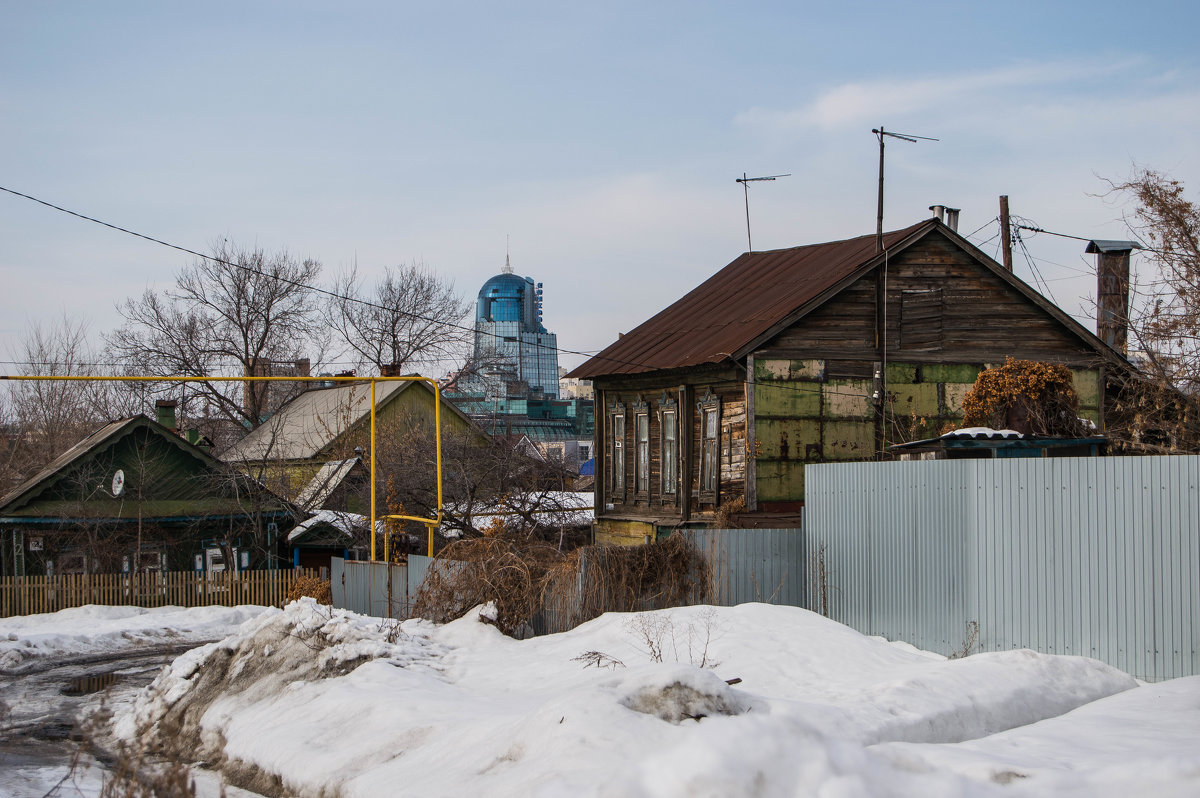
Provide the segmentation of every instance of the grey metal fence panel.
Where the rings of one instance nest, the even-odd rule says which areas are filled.
[[[708,556],[713,569],[713,589],[709,602],[723,607],[750,602],[759,602],[806,607],[808,599],[807,560],[803,529],[695,529],[682,532]]]
[[[408,570],[404,564],[390,564],[382,562],[346,561],[334,558],[331,572],[334,606],[374,617],[407,618],[409,609]]]
[[[831,616],[865,633],[882,635],[950,654],[966,642],[968,622],[978,622],[980,651],[1026,647],[1050,653],[1077,654],[1098,658],[1137,676],[1154,680],[1200,673],[1200,457],[1005,459],[811,465],[806,471],[807,534],[810,557],[824,547]]]
[[[332,557],[331,562],[330,575],[332,606],[339,608],[347,608],[344,569],[344,558]]]

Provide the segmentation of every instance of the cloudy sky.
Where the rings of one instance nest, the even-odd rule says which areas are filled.
[[[224,239],[321,260],[329,275],[357,261],[360,273],[373,277],[386,265],[424,261],[470,296],[503,265],[508,236],[514,269],[545,284],[545,322],[566,350],[595,351],[684,293],[746,249],[745,209],[737,176],[791,173],[791,177],[752,186],[750,201],[755,250],[860,236],[874,231],[878,148],[872,126],[941,139],[888,145],[886,228],[918,222],[935,202],[963,208],[960,229],[990,254],[996,253],[998,194],[1009,194],[1013,213],[1049,230],[1087,237],[1125,238],[1121,206],[1103,198],[1105,178],[1122,178],[1137,163],[1170,172],[1200,196],[1200,66],[1193,43],[1199,12],[1185,2],[1006,3],[578,3],[30,3],[2,0],[0,9],[0,185],[194,250]],[[0,193],[0,356],[7,360],[28,324],[67,315],[88,320],[95,335],[117,326],[116,301],[167,284],[191,257]],[[1016,256],[1016,274],[1034,284],[1033,263],[1055,301],[1086,323],[1093,282],[1081,242],[1036,234]]]

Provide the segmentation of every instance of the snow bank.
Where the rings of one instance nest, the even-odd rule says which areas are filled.
[[[113,606],[87,605],[53,613],[0,618],[0,672],[18,673],[33,667],[36,662],[102,654],[151,645],[195,644],[224,637],[245,621],[263,612],[263,607],[255,606],[182,608],[178,607],[145,608]]]
[[[486,623],[487,607],[441,627],[419,619],[397,625],[302,601],[259,615],[229,638],[179,657],[115,722],[118,733],[218,765],[235,783],[264,793],[328,797],[392,794],[596,796],[817,795],[984,795],[1009,788],[990,748],[968,748],[1081,714],[1105,696],[1145,695],[1130,677],[1092,660],[1016,651],[951,660],[865,636],[801,609],[754,604],[731,608],[682,608],[662,613],[608,614],[567,633],[516,642]],[[1198,760],[1192,754],[1169,772],[1183,779]],[[1042,784],[1046,767],[1019,778],[1024,786]],[[1112,731],[1130,718],[1107,718]],[[1200,697],[1200,683],[1183,692]]]

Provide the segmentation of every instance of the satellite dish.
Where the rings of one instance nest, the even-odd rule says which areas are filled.
[[[122,469],[115,470],[112,480],[111,487],[111,492],[114,497],[122,495],[125,485],[125,476]]]

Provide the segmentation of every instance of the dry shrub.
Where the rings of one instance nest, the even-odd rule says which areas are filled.
[[[971,427],[1010,428],[1026,434],[1075,436],[1085,434],[1086,430],[1078,417],[1079,398],[1074,388],[1072,373],[1066,366],[1036,361],[1018,360],[1009,357],[1003,366],[983,371],[963,400],[964,426]]]
[[[332,605],[331,585],[329,581],[311,576],[298,576],[290,587],[287,597],[288,602],[294,601],[302,597],[312,597],[319,603],[323,605]]]
[[[738,516],[746,512],[745,496],[739,496],[732,500],[721,504],[715,512],[714,521],[714,529],[731,529],[740,528],[740,523]]]
[[[516,636],[528,627],[539,613],[548,631],[563,631],[607,612],[645,610],[701,602],[709,596],[711,571],[706,557],[683,535],[674,535],[655,543],[637,547],[588,546],[564,554],[553,546],[520,536],[493,536],[450,543],[430,569],[414,605],[414,615],[441,623],[458,618],[472,607],[492,601],[496,609],[494,623],[505,635]]]

